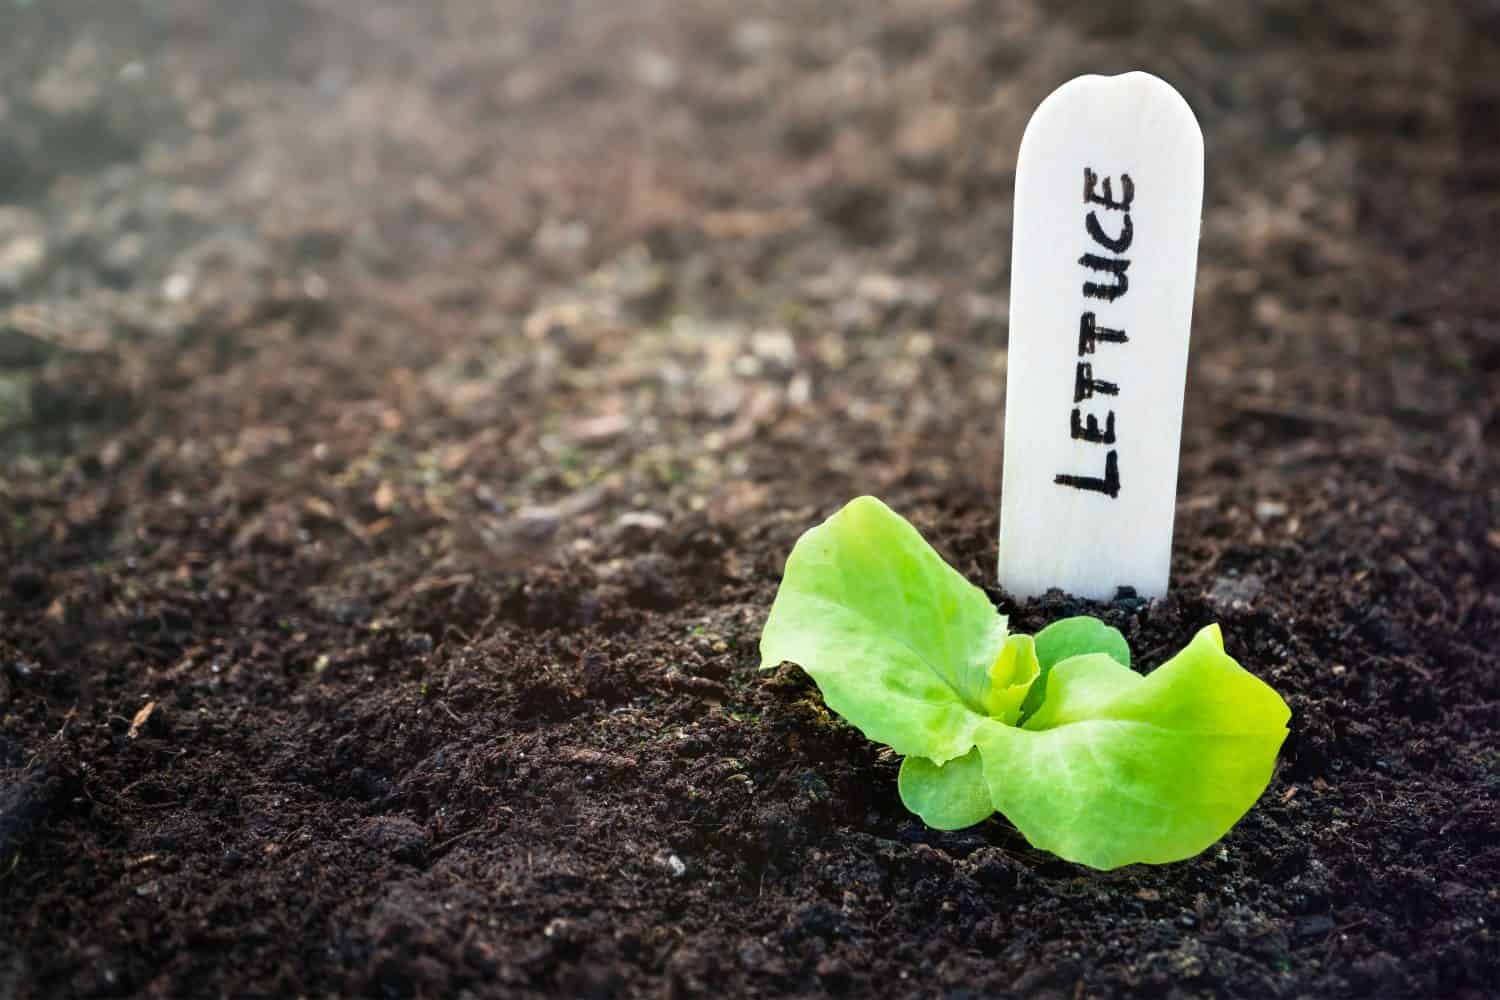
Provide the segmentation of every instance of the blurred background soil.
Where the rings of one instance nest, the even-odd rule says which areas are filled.
[[[1491,995],[1500,981],[1500,591],[1500,290],[1500,8],[1493,3],[1104,3],[396,0],[0,0],[0,997],[155,995],[584,996],[800,995],[901,996]],[[1177,85],[1203,122],[1208,168],[1171,597],[1085,608],[1120,625],[1147,667],[1217,620],[1233,653],[1287,696],[1295,717],[1276,780],[1242,825],[1196,860],[1098,875],[1031,850],[1002,818],[956,834],[927,831],[899,806],[893,758],[827,713],[802,672],[757,673],[756,637],[794,538],[855,494],[874,492],[905,514],[976,583],[994,580],[1014,156],[1031,109],[1070,76],[1142,68]],[[1026,632],[1077,606],[1058,597],[1020,606],[994,595]]]

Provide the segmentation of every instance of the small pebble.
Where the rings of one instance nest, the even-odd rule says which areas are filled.
[[[177,304],[186,301],[193,292],[193,280],[186,274],[179,272],[171,275],[164,281],[162,288],[162,296],[169,303]]]
[[[535,543],[546,542],[560,529],[562,518],[560,512],[553,507],[531,506],[523,508],[517,512],[513,525],[516,534],[525,541]]]
[[[1208,598],[1212,603],[1234,607],[1248,607],[1259,595],[1263,589],[1263,580],[1252,573],[1242,577],[1227,575],[1217,577],[1208,594]]]
[[[661,531],[667,527],[668,521],[663,515],[652,511],[633,511],[621,515],[616,522],[616,526],[623,531],[632,531],[647,534],[654,534]]]
[[[1265,522],[1285,516],[1288,511],[1288,505],[1282,502],[1271,500],[1260,500],[1255,503],[1253,510],[1254,516],[1258,521]]]
[[[30,283],[41,271],[46,259],[47,249],[45,241],[40,236],[25,235],[19,236],[0,246],[0,291],[14,293]]]
[[[672,877],[679,878],[685,875],[687,871],[687,866],[675,852],[665,851],[657,854],[654,860],[661,867],[670,873]]]

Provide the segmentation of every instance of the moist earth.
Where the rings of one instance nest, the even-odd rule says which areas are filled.
[[[698,2],[10,0],[0,18],[0,996],[996,996],[1493,996],[1500,979],[1500,691],[1495,650],[1500,638],[1500,298],[1493,273],[1500,208],[1500,15],[1494,3],[1113,4],[967,1]],[[928,831],[899,805],[894,758],[827,712],[805,673],[758,669],[757,637],[794,539],[855,494],[879,494],[976,584],[995,580],[1012,188],[1020,131],[1039,100],[1072,75],[1142,68],[1176,84],[1203,122],[1208,170],[1170,596],[1155,602],[993,599],[1020,631],[1086,612],[1120,627],[1147,668],[1217,620],[1232,654],[1287,697],[1294,721],[1266,795],[1223,841],[1189,862],[1095,873],[1033,850],[1002,817],[961,832]]]

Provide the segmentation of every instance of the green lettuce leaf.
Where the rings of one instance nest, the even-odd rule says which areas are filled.
[[[984,777],[981,757],[977,748],[940,766],[925,758],[912,756],[904,758],[898,776],[898,792],[905,807],[918,816],[930,827],[941,830],[957,830],[979,823],[995,812]]]
[[[1225,654],[1218,626],[1203,628],[1186,649],[1148,676],[1139,676],[1107,655],[1088,655],[1063,661],[1052,669],[1045,702],[1023,728],[989,725],[977,737],[992,803],[1037,847],[1094,868],[1109,869],[1136,862],[1163,863],[1194,856],[1222,837],[1262,794],[1272,775],[1277,753],[1285,738],[1290,711],[1279,695]]]
[[[900,754],[922,756],[938,764],[966,754],[975,746],[975,732],[988,721],[986,707],[1015,697],[1008,689],[1022,682],[1006,668],[991,675],[1006,647],[1006,622],[983,592],[946,564],[910,524],[873,497],[860,497],[800,538],[791,554],[760,642],[763,670],[787,660],[798,664],[815,680],[828,706],[874,741],[888,744]]]

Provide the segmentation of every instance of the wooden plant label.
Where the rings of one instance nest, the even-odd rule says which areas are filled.
[[[1185,380],[1202,200],[1203,140],[1197,121],[1184,99],[1169,84],[1144,72],[1115,76],[1084,76],[1066,83],[1046,98],[1031,117],[1022,139],[1016,175],[999,569],[999,583],[1018,599],[1038,595],[1053,587],[1088,599],[1110,599],[1124,586],[1147,598],[1164,595],[1168,584]]]

